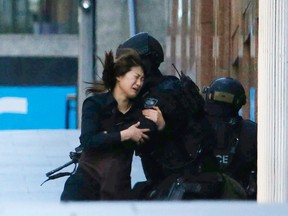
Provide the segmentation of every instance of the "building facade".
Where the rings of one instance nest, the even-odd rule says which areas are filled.
[[[75,110],[71,109],[70,114],[67,116],[67,100],[70,94],[75,94],[77,82],[78,64],[78,0],[63,0],[59,1],[53,0],[0,0],[0,113],[0,121],[7,123],[1,124],[0,129],[61,129],[67,127],[67,118],[71,119],[69,127],[76,128],[75,114]]]
[[[209,85],[216,77],[228,76],[238,79],[244,86],[247,97],[247,104],[243,107],[242,112],[243,117],[257,121],[257,77],[258,23],[258,0],[207,0],[174,0],[172,5],[171,16],[171,20],[167,34],[170,50],[166,53],[171,62],[176,62],[182,70],[192,77],[196,81],[200,88]]]
[[[247,102],[242,111],[243,117],[257,121],[257,50],[258,0],[144,0],[91,0],[94,4],[93,26],[88,34],[94,34],[95,51],[93,48],[93,57],[95,62],[93,68],[93,76],[96,80],[101,77],[102,71],[101,65],[97,58],[103,58],[105,51],[110,50],[116,51],[118,45],[135,33],[144,31],[149,33],[159,40],[165,50],[165,61],[161,66],[162,73],[177,75],[173,65],[187,74],[198,84],[201,89],[206,86],[214,79],[221,76],[229,76],[239,79],[244,86],[247,96]],[[81,73],[82,68],[79,67],[79,57],[82,48],[79,44],[80,26],[84,24],[79,21],[80,0],[0,0],[0,86],[11,87],[47,86],[77,88],[77,74]],[[58,117],[62,122],[59,127],[64,127],[67,114],[63,110],[62,117]],[[76,90],[72,92],[68,91],[66,95],[77,94]],[[71,97],[67,96],[63,100],[64,105],[66,99]],[[0,96],[4,97],[6,92]]]

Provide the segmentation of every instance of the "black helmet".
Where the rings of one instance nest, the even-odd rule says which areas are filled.
[[[236,110],[238,111],[242,106],[246,104],[246,98],[245,91],[242,85],[238,80],[228,77],[222,77],[214,80],[209,86],[204,88],[203,93],[205,93],[205,99],[207,103],[211,103],[222,104],[231,106]]]
[[[116,52],[116,56],[118,56],[120,51],[121,51],[121,48],[132,48],[136,50],[137,50],[141,57],[149,57],[149,58],[155,67],[158,68],[160,65],[164,60],[164,53],[161,45],[158,40],[157,40],[146,32],[141,32],[137,34],[136,34],[128,39],[126,41],[119,45]]]

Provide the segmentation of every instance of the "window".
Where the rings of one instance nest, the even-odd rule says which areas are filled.
[[[77,34],[78,30],[77,18],[77,14],[78,0],[60,0],[62,1],[54,0],[0,0],[0,33],[20,33],[43,34]]]

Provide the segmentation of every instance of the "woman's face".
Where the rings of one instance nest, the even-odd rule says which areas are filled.
[[[117,77],[117,84],[119,88],[126,97],[130,99],[130,98],[134,98],[137,96],[141,89],[143,85],[144,79],[144,73],[143,69],[139,66],[134,66],[136,67],[133,67],[125,74],[121,76]]]

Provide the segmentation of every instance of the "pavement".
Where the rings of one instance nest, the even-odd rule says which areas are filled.
[[[16,215],[23,216],[59,215],[64,216],[84,216],[95,215],[99,216],[122,215],[128,216],[133,215],[145,215],[154,216],[163,215],[167,216],[174,215],[188,216],[193,215],[209,216],[226,215],[241,216],[239,215],[268,216],[274,215],[281,216],[286,216],[288,211],[288,204],[274,204],[272,203],[260,204],[256,202],[232,201],[177,201],[165,202],[161,201],[149,202],[138,201],[128,202],[124,201],[76,202],[61,203],[59,199],[66,179],[66,177],[46,182],[44,185],[40,186],[42,182],[46,179],[46,173],[70,161],[69,152],[79,145],[80,130],[0,130],[0,162],[1,166],[0,173],[0,216]],[[134,157],[131,178],[132,176],[132,186],[136,181],[141,181],[145,179],[138,156]],[[61,171],[73,171],[73,165],[72,165]]]
[[[28,201],[58,202],[67,176],[55,180],[51,180],[40,186],[43,181],[46,180],[46,173],[70,161],[69,152],[74,150],[79,144],[79,140],[80,130],[16,130],[6,131],[0,131],[0,150],[1,154],[0,161],[1,166],[0,173],[0,201],[22,201],[20,202]],[[138,157],[134,157],[134,160],[132,172],[132,184],[145,178],[142,171],[140,162]],[[60,171],[72,171],[74,167],[73,164]]]

